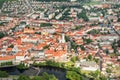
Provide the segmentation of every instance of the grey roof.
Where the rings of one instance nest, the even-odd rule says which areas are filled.
[[[83,61],[85,62],[80,62],[80,66],[95,66],[96,64],[96,62],[90,61]]]

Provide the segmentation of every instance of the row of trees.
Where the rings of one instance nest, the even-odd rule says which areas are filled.
[[[35,76],[32,78],[28,77],[30,76],[20,75],[19,78],[16,80],[59,80],[53,75],[49,75],[49,74],[45,72],[41,75],[43,76]]]
[[[49,1],[56,2],[70,2],[72,0],[36,0],[38,1],[45,2],[43,1],[47,2],[51,2]],[[81,2],[86,2],[84,3],[88,2],[91,2],[91,0],[75,0]]]
[[[67,71],[66,76],[67,80],[83,80],[82,76],[78,73],[74,71]]]
[[[36,1],[45,2],[67,2],[71,0],[38,0]]]
[[[48,66],[55,67],[64,68],[65,63],[64,65],[64,63],[54,62],[56,61],[46,60],[48,61],[37,63],[33,63],[33,66],[37,67],[42,66]]]
[[[9,74],[8,73],[4,71],[0,71],[0,78],[5,78],[9,76]]]
[[[21,64],[17,65],[17,68],[20,70],[24,70],[29,68],[29,66],[24,64],[25,63],[20,63]]]
[[[0,32],[0,39],[7,35],[5,32]]]
[[[100,33],[100,31],[95,29],[92,30],[87,32],[87,34],[90,34],[95,35]]]
[[[40,25],[41,27],[45,27],[52,26],[52,24],[50,23],[41,23]]]
[[[0,66],[4,66],[13,65],[12,61],[7,61],[9,62],[4,62],[0,63]]]

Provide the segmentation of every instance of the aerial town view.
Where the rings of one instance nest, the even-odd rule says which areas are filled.
[[[0,0],[0,80],[120,80],[120,0]]]

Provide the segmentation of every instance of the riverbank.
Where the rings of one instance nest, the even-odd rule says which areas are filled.
[[[66,76],[65,78],[66,74],[66,72],[60,68],[51,67],[45,66],[43,67],[31,67],[25,70],[21,71],[18,69],[16,68],[18,67],[1,68],[0,69],[1,71],[5,71],[10,75],[9,78],[12,79],[10,78],[15,79],[17,79],[20,75],[24,75],[32,77],[31,78],[35,76],[40,76],[45,72],[51,75],[53,75],[57,77],[58,79],[59,80],[66,80]]]

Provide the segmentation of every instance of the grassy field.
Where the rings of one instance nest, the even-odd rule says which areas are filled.
[[[86,5],[91,5],[102,4],[104,2],[100,1],[92,1],[88,3],[83,4]]]

